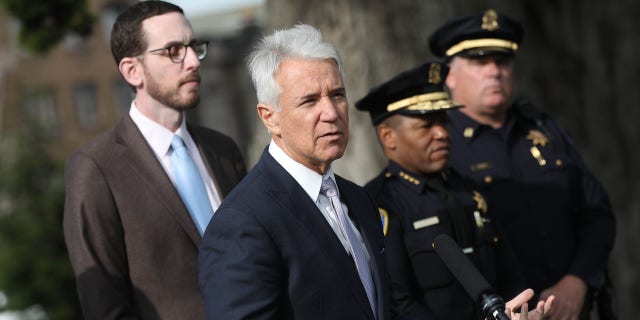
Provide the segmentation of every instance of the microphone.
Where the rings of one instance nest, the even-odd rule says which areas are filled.
[[[461,248],[447,234],[440,234],[434,238],[433,246],[436,252],[451,272],[464,288],[474,301],[478,302],[485,317],[494,320],[509,320],[509,318],[505,313],[505,302],[499,295],[495,294],[492,288],[487,281],[478,270],[463,253]]]

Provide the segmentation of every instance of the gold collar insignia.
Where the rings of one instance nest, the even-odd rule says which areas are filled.
[[[415,185],[421,184],[419,183],[422,182],[418,179],[417,179],[402,171],[400,171],[399,176],[403,179]]]
[[[474,128],[472,127],[468,127],[464,129],[463,135],[465,138],[469,138],[473,137],[474,133]]]

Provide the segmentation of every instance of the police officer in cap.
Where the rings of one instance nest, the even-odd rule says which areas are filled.
[[[490,218],[501,222],[521,264],[525,266],[527,286],[532,287],[543,298],[553,293],[556,297],[550,319],[577,319],[583,309],[588,310],[591,293],[602,287],[606,264],[613,245],[615,233],[615,220],[608,197],[602,186],[587,168],[570,140],[550,117],[524,100],[513,101],[514,58],[523,37],[523,27],[516,21],[491,9],[475,15],[453,20],[438,28],[430,37],[430,48],[433,54],[448,62],[451,69],[445,81],[454,101],[465,106],[449,112],[450,122],[448,127],[452,140],[450,164],[459,173],[481,185],[492,207]],[[583,310],[584,320],[589,316]]]
[[[474,303],[433,250],[432,245],[435,236],[445,233],[453,237],[472,261],[503,297],[512,297],[525,287],[521,276],[503,277],[498,274],[515,275],[518,267],[513,251],[499,236],[494,223],[487,217],[488,205],[481,193],[475,191],[470,183],[451,170],[445,170],[450,150],[450,139],[445,125],[447,121],[446,111],[460,107],[452,102],[443,87],[447,66],[434,61],[404,72],[373,89],[355,105],[358,109],[369,112],[385,155],[389,158],[388,166],[375,178],[365,186],[380,207],[392,288],[392,309],[399,319],[480,319],[480,314]]]

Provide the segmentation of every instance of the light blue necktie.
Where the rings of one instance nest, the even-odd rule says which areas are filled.
[[[323,180],[321,187],[321,193],[327,197],[328,197],[334,210],[336,213],[341,230],[347,239],[351,248],[351,253],[356,265],[357,271],[366,293],[375,318],[377,318],[376,313],[376,293],[368,260],[362,244],[351,227],[347,216],[342,207],[337,191],[337,187],[331,178],[327,178]]]
[[[171,158],[171,163],[174,181],[178,192],[183,200],[201,236],[202,236],[213,214],[213,211],[205,187],[203,180],[183,141],[178,135],[174,135],[171,144],[173,151]]]

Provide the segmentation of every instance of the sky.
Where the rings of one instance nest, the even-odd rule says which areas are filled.
[[[225,11],[239,7],[243,7],[249,5],[264,4],[265,0],[167,0],[167,1],[178,5],[185,11],[185,15],[189,17],[193,17],[208,13],[215,12]]]

